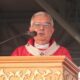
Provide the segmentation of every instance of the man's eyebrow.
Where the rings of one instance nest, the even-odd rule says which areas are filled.
[[[52,24],[50,22],[33,22],[36,23],[45,23]]]

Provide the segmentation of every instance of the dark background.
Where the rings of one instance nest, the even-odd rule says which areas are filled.
[[[12,37],[24,32],[28,31],[29,24],[31,17],[35,12],[40,11],[47,11],[41,7],[36,1],[37,0],[0,0],[0,43]],[[80,0],[43,0],[46,2],[63,18],[64,18],[65,21],[72,25],[74,25],[70,27],[73,29],[74,28],[79,35],[80,33]],[[80,43],[76,40],[61,26],[60,25],[56,20],[54,20],[55,24],[55,34],[53,36],[59,44],[64,46],[65,47],[69,50],[74,61],[77,65],[80,65]],[[19,46],[22,45],[26,44],[27,40],[28,40],[28,36],[22,36],[18,38],[16,38],[14,39],[2,44],[0,44],[0,56],[9,56],[14,49]]]

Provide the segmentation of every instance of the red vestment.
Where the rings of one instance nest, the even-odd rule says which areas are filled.
[[[33,55],[26,49],[25,45],[21,45],[23,46],[20,46],[14,50],[14,52],[10,55],[15,56],[35,56]],[[59,54],[59,56],[63,55],[67,57],[71,60],[72,60],[71,56],[69,52],[65,47],[61,46],[60,46],[58,50],[56,50],[56,52],[51,55],[55,55],[58,56]],[[28,42],[28,44],[35,46],[34,45],[34,40],[32,39],[31,38]],[[55,41],[51,40],[50,43],[50,45]],[[54,48],[54,47],[53,46],[53,48]]]

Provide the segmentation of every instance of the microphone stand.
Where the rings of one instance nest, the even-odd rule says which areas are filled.
[[[22,36],[26,34],[24,33],[22,34],[20,34],[16,36],[14,36],[8,39],[1,42],[0,45],[1,45],[11,40]]]
[[[20,34],[12,37],[8,39],[1,42],[0,45],[9,41],[16,38],[20,37],[24,35],[28,35],[29,37],[29,38],[37,35],[37,32],[33,31],[33,32],[26,31],[28,32],[22,33]]]

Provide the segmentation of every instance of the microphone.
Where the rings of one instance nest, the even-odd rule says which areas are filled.
[[[33,37],[37,35],[37,32],[35,31],[29,32],[31,31],[26,31],[28,32],[22,33],[20,34],[12,37],[8,39],[1,42],[0,45],[9,41],[18,37],[25,35],[30,36],[28,37]]]

